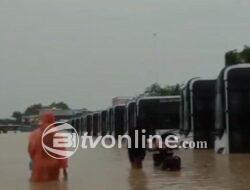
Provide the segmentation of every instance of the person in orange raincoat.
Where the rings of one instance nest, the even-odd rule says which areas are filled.
[[[28,152],[32,161],[32,168],[31,166],[32,172],[30,181],[35,182],[45,182],[59,180],[60,170],[62,169],[63,171],[64,179],[67,179],[67,174],[68,160],[66,159],[57,159],[53,158],[47,154],[44,150],[42,146],[42,136],[45,129],[50,125],[54,123],[55,123],[55,118],[54,114],[50,112],[45,112],[47,113],[43,113],[40,117],[39,128],[38,128],[32,132],[29,138]],[[43,141],[52,148],[53,142],[53,138],[54,134],[52,133],[48,135],[43,139]],[[50,127],[54,127],[56,126],[52,126]]]

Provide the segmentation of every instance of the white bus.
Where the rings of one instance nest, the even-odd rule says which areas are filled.
[[[215,147],[215,152],[224,154],[233,153],[250,153],[250,88],[250,64],[239,64],[233,66],[225,67],[221,72],[217,80],[216,89],[216,115],[215,128],[216,132]]]
[[[196,142],[202,141],[207,143],[207,148],[214,148],[214,129],[215,95],[215,88],[216,80],[201,79],[199,78],[194,78],[189,80],[182,90],[181,92],[180,117],[180,133],[183,140],[188,140]]]

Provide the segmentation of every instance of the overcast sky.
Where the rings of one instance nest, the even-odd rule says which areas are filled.
[[[48,104],[54,101],[65,101],[73,108],[101,109],[111,105],[111,97],[124,95],[133,96],[142,92],[144,88],[154,82],[158,82],[163,85],[169,84],[182,83],[195,76],[216,77],[218,73],[224,64],[224,52],[236,48],[241,49],[244,44],[250,44],[250,0],[244,0],[0,0],[0,113],[0,117],[9,117],[14,110],[22,111],[28,106],[34,103]]]

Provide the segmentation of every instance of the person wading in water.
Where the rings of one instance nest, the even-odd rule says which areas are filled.
[[[60,170],[64,171],[63,172],[63,174],[65,181],[67,178],[67,174],[68,160],[66,159],[57,159],[53,158],[47,154],[44,150],[42,146],[42,136],[44,131],[48,126],[55,127],[57,127],[51,124],[55,123],[55,117],[53,113],[50,112],[46,112],[40,115],[39,128],[38,128],[32,132],[29,138],[28,151],[29,155],[31,159],[31,169],[32,171],[30,180],[32,181],[30,182],[43,182],[54,181],[59,180]],[[47,146],[52,147],[53,147],[53,139],[54,133],[53,133],[46,135],[43,140],[43,141]]]

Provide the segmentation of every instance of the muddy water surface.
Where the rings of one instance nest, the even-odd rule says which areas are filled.
[[[202,189],[207,190],[225,190],[229,189],[236,190],[250,190],[250,155],[229,155],[231,156],[216,155],[211,151],[206,150],[194,151],[180,151],[177,153],[182,159],[182,170],[179,172],[165,172],[154,168],[152,163],[151,154],[148,154],[145,161],[143,170],[135,170],[131,169],[128,161],[126,149],[119,149],[115,148],[106,150],[100,147],[95,149],[79,150],[76,155],[70,159],[69,178],[68,182],[39,184],[30,184],[28,180],[30,173],[28,165],[29,161],[27,153],[27,142],[28,134],[16,133],[18,134],[0,134],[0,183],[2,187],[0,189],[9,190],[78,190],[86,189],[89,190],[154,190],[160,189],[179,190],[198,190]]]

